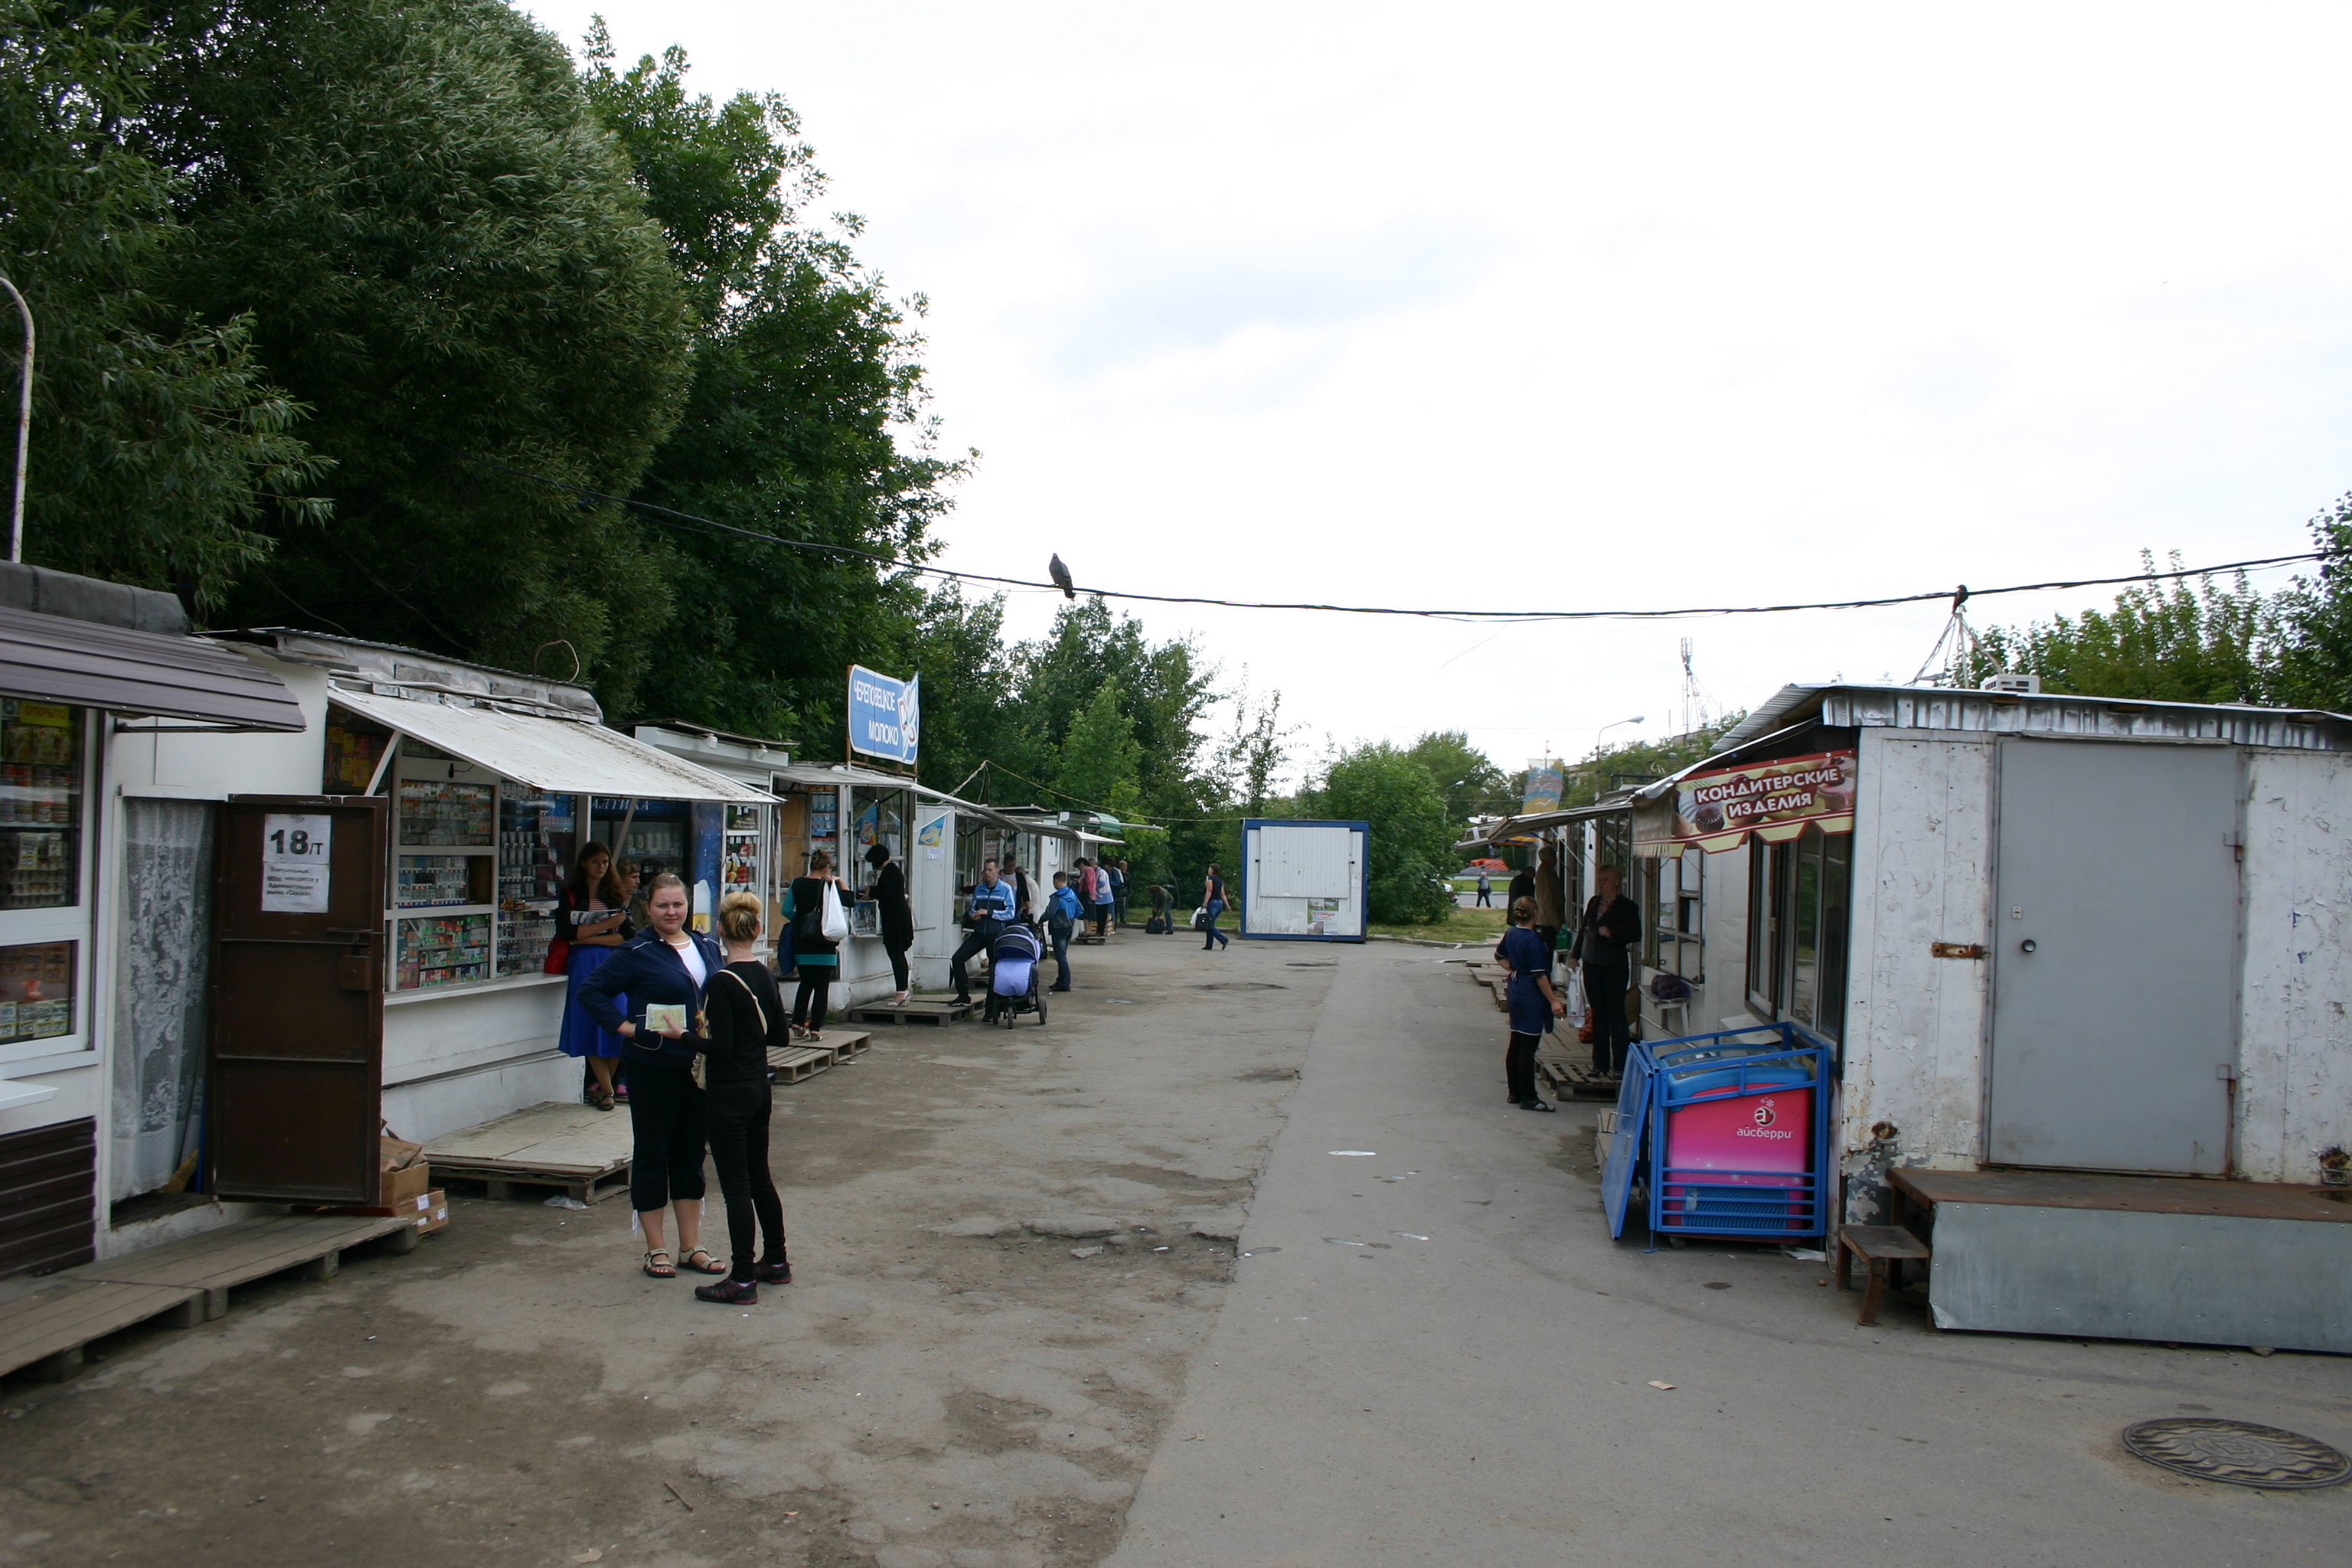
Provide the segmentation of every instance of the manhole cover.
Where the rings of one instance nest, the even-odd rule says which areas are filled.
[[[2314,1438],[2266,1426],[2215,1417],[2177,1416],[2137,1423],[2123,1431],[2124,1445],[2137,1456],[2178,1473],[2219,1482],[2272,1489],[2319,1489],[2343,1482],[2352,1472],[2352,1459],[2335,1448]]]
[[[1222,991],[1252,992],[1265,991],[1286,988],[1278,984],[1254,982],[1207,983],[1201,988]]]

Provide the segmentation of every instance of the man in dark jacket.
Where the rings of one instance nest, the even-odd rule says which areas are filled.
[[[1580,967],[1591,1019],[1593,1064],[1596,1074],[1604,1077],[1622,1076],[1630,1037],[1624,998],[1632,982],[1633,955],[1642,942],[1641,910],[1622,893],[1622,872],[1614,866],[1601,866],[1595,874],[1598,891],[1583,910],[1570,957],[1571,967]]]

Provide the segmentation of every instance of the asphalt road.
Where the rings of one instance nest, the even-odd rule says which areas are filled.
[[[1757,1248],[1648,1252],[1602,1233],[1586,1108],[1535,1115],[1503,1103],[1501,1016],[1440,949],[1243,942],[1209,956],[1190,938],[1127,936],[1073,955],[1079,985],[1043,1026],[885,1029],[869,1057],[779,1092],[774,1158],[800,1281],[745,1312],[695,1303],[688,1280],[645,1279],[622,1203],[582,1212],[461,1197],[451,1227],[404,1258],[351,1258],[334,1282],[278,1279],[239,1290],[218,1322],[115,1335],[71,1384],[0,1384],[0,1568],[54,1565],[745,1568],[1229,1568],[1488,1564],[2259,1565],[2340,1561],[2352,1532],[2352,1490],[2272,1495],[2174,1479],[2123,1454],[2116,1435],[2130,1420],[2182,1411],[2239,1415],[2352,1447],[2352,1359],[1936,1334],[1914,1300],[1863,1331],[1822,1268]]]
[[[1918,1302],[1896,1303],[1864,1330],[1823,1268],[1755,1247],[1644,1251],[1642,1238],[1611,1243],[1598,1210],[1587,1110],[1529,1114],[1504,1104],[1501,1017],[1438,952],[1381,944],[1346,951],[1243,1234],[1239,1268],[1110,1559],[1115,1568],[1263,1565],[1874,1563],[2196,1565],[2341,1562],[2352,1530],[2352,1490],[2272,1494],[2173,1478],[2124,1453],[2116,1434],[2130,1421],[2180,1412],[2221,1411],[2352,1446],[2352,1359],[1936,1333]]]

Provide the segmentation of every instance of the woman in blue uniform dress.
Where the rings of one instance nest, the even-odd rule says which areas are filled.
[[[1507,991],[1510,1030],[1506,1066],[1509,1102],[1524,1110],[1549,1112],[1554,1109],[1539,1098],[1535,1082],[1534,1061],[1541,1036],[1551,1030],[1554,1019],[1565,1016],[1565,1002],[1554,991],[1550,978],[1552,948],[1530,928],[1538,910],[1534,899],[1523,897],[1514,901],[1509,911],[1511,927],[1497,948],[1497,955],[1512,971]]]

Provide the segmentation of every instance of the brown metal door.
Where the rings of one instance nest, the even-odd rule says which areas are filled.
[[[377,1202],[388,814],[381,796],[232,796],[223,811],[218,871],[206,1143],[211,1191],[226,1198],[369,1205]]]

